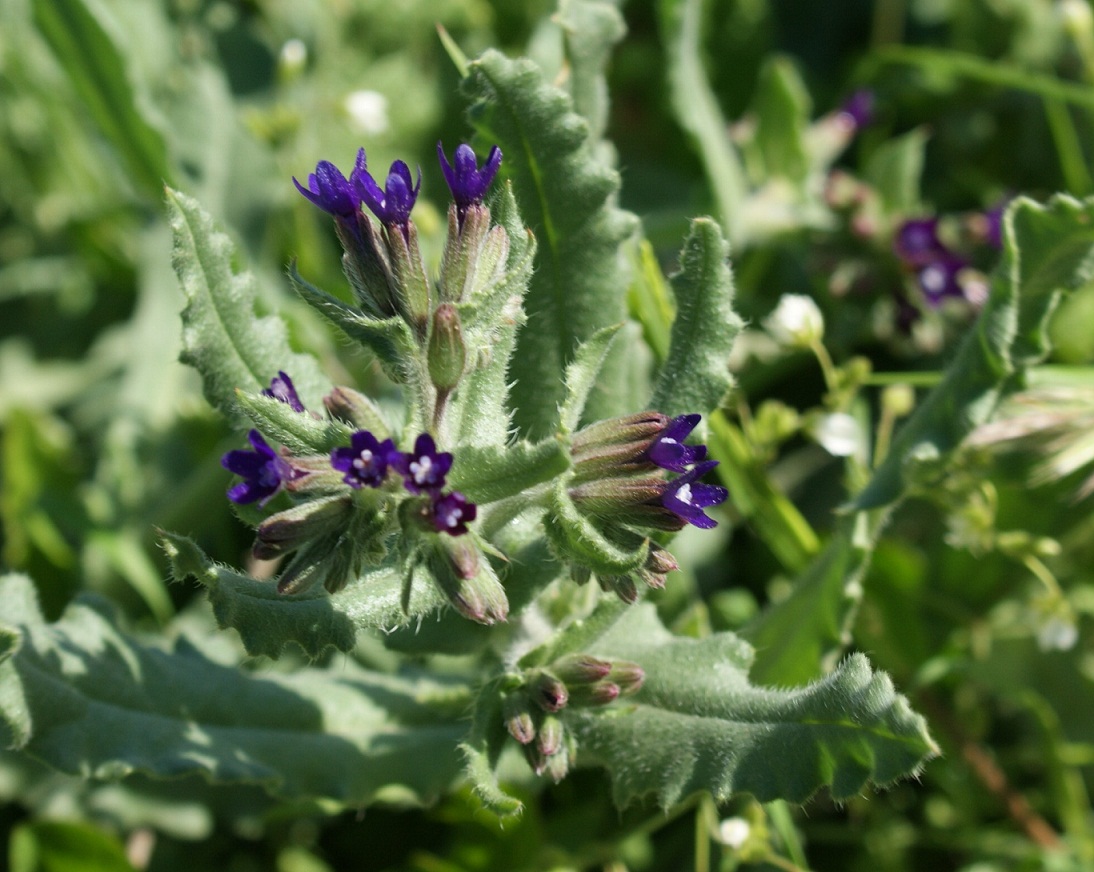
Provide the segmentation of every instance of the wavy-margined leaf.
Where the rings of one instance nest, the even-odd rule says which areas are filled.
[[[540,70],[528,60],[510,60],[491,50],[472,64],[464,88],[473,102],[470,116],[486,141],[499,144],[506,157],[502,168],[510,177],[525,220],[536,235],[538,247],[534,273],[524,302],[530,324],[520,334],[509,374],[518,383],[512,399],[515,423],[526,438],[542,438],[555,430],[562,396],[561,374],[579,344],[599,329],[625,320],[624,290],[627,284],[619,247],[635,231],[636,219],[613,205],[620,177],[593,156],[587,122],[574,112],[570,96],[544,82]],[[595,394],[589,410],[590,418],[609,417],[622,401],[622,367],[617,365],[605,373],[603,389]]]
[[[461,769],[456,747],[467,729],[462,717],[470,699],[465,686],[418,677],[371,673],[342,660],[334,671],[304,668],[290,676],[250,674],[212,662],[182,639],[170,651],[144,646],[127,635],[93,603],[76,602],[54,624],[45,623],[38,609],[31,582],[22,576],[0,578],[0,597],[6,605],[0,627],[0,720],[5,746],[25,752],[64,772],[111,779],[137,772],[164,779],[196,774],[218,784],[256,784],[283,798],[328,798],[356,807],[380,798],[404,802],[428,802],[449,786]]]
[[[291,351],[282,319],[274,315],[255,317],[256,290],[253,274],[235,272],[233,265],[234,248],[228,236],[214,226],[214,222],[195,200],[175,190],[167,190],[167,206],[174,237],[174,265],[187,303],[183,311],[183,349],[181,360],[197,369],[202,376],[206,399],[239,426],[246,426],[246,420],[237,403],[237,389],[253,394],[265,389],[280,370],[289,373],[303,401],[310,408],[321,408],[321,398],[330,386],[313,357]]]
[[[661,369],[650,406],[671,416],[689,413],[707,414],[718,407],[733,383],[728,366],[729,353],[742,322],[732,308],[733,280],[728,261],[728,247],[716,223],[704,217],[693,221],[681,254],[681,270],[672,280],[678,308],[672,331],[668,356]]]
[[[332,647],[342,651],[352,650],[357,630],[370,629],[389,631],[438,610],[448,604],[443,594],[434,584],[417,584],[412,587],[407,611],[401,606],[404,576],[401,568],[389,562],[369,569],[336,594],[328,595],[320,586],[304,593],[289,596],[278,594],[275,583],[255,580],[213,562],[188,538],[164,533],[164,547],[171,561],[176,580],[192,577],[205,586],[219,626],[238,630],[248,654],[279,657],[286,644],[296,643],[312,658]]]
[[[968,334],[940,382],[900,430],[886,458],[853,503],[853,508],[862,509],[887,505],[899,499],[921,472],[936,470],[974,427],[988,420],[1004,394],[1018,385],[1025,367],[1042,359],[1049,349],[1044,325],[1062,294],[1094,278],[1094,200],[1081,201],[1058,195],[1043,206],[1024,198],[1014,201],[1004,219],[1005,256],[993,279],[991,294],[978,320]]]
[[[612,325],[600,330],[579,346],[566,368],[564,377],[565,397],[559,412],[562,433],[570,433],[577,428],[592,390],[603,367],[608,354],[616,338],[621,325]]]
[[[883,785],[916,772],[925,760],[937,753],[923,719],[911,711],[905,699],[897,694],[887,676],[874,672],[861,654],[848,658],[829,676],[798,690],[777,690],[752,686],[747,677],[753,654],[748,644],[727,632],[701,639],[673,637],[661,624],[652,605],[643,604],[630,609],[587,649],[592,655],[630,659],[641,665],[647,678],[631,704],[595,709],[564,709],[564,722],[578,740],[578,765],[599,765],[610,771],[616,803],[621,806],[651,794],[665,809],[698,790],[709,790],[717,802],[744,791],[763,801],[779,798],[799,802],[826,785],[837,799],[854,795],[870,782]]]
[[[570,64],[568,83],[575,110],[587,120],[592,138],[598,141],[603,135],[608,122],[609,99],[605,71],[612,47],[622,39],[627,31],[623,17],[616,5],[604,0],[561,0],[554,20],[563,30],[567,58]]]

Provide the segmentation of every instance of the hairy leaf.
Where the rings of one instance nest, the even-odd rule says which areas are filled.
[[[688,413],[707,414],[717,408],[733,383],[728,367],[728,360],[734,339],[741,328],[741,320],[732,309],[733,281],[728,261],[728,248],[716,223],[709,219],[695,219],[681,254],[681,272],[672,278],[678,306],[677,316],[673,324],[668,358],[663,365],[650,403],[651,407],[671,416]]]
[[[613,3],[602,0],[561,0],[558,12],[554,19],[563,30],[567,56],[571,68],[568,82],[575,110],[588,121],[592,138],[598,141],[603,135],[607,125],[609,103],[607,83],[604,74],[612,47],[622,39],[626,31],[622,15]]]
[[[557,439],[549,439],[534,445],[523,441],[504,448],[464,446],[457,453],[449,476],[451,487],[461,491],[475,503],[488,503],[518,494],[545,481],[553,479],[567,470],[571,464],[567,446]]]
[[[577,428],[590,395],[621,325],[612,325],[601,330],[592,336],[577,349],[573,359],[566,368],[564,380],[566,392],[560,411],[560,422],[563,433],[571,433]]]
[[[63,772],[112,780],[135,772],[168,779],[197,773],[216,784],[256,784],[283,798],[326,798],[358,807],[379,798],[418,803],[430,801],[451,784],[461,767],[455,747],[467,728],[460,718],[469,700],[466,687],[415,677],[370,673],[342,660],[334,671],[304,668],[291,676],[250,674],[212,662],[182,639],[170,651],[144,646],[120,630],[111,618],[91,603],[77,602],[54,624],[45,623],[35,603],[31,582],[22,576],[0,578],[0,593],[6,605],[0,637],[0,718],[7,745],[27,753]]]
[[[884,784],[916,772],[925,760],[937,752],[922,718],[913,713],[885,675],[874,672],[861,654],[848,658],[830,676],[798,690],[757,689],[747,681],[752,652],[746,643],[727,632],[702,639],[673,637],[661,624],[652,605],[644,604],[629,609],[587,650],[596,656],[626,658],[641,664],[647,679],[631,704],[597,709],[565,709],[564,721],[577,737],[579,764],[604,766],[610,772],[616,804],[622,806],[650,794],[666,809],[695,792],[707,789],[718,802],[744,791],[763,801],[779,798],[800,802],[826,785],[837,799],[853,796],[868,783]]]
[[[613,206],[620,179],[617,173],[598,162],[591,151],[588,124],[574,112],[569,95],[545,83],[538,68],[529,61],[514,61],[490,50],[472,64],[464,87],[472,100],[471,117],[485,139],[502,147],[506,168],[525,219],[539,242],[536,263],[525,304],[530,324],[520,335],[509,374],[518,382],[513,397],[515,423],[526,438],[542,438],[555,430],[562,395],[561,374],[580,343],[602,328],[623,321],[625,314],[623,290],[627,286],[619,246],[634,232],[635,218]],[[622,392],[611,387],[623,383],[621,366],[588,411],[591,418],[606,417],[604,409],[619,404]]]
[[[256,288],[251,273],[236,273],[232,264],[235,249],[227,235],[215,228],[212,218],[191,198],[170,188],[167,192],[168,212],[174,235],[174,265],[187,303],[183,311],[183,362],[195,367],[202,375],[206,399],[239,426],[246,427],[246,420],[238,405],[236,390],[259,394],[280,370],[289,373],[304,403],[311,408],[321,408],[321,397],[329,385],[312,356],[295,353],[289,347],[284,323],[275,315],[255,317]]]
[[[1049,349],[1044,325],[1062,294],[1094,278],[1094,199],[1083,202],[1059,195],[1043,206],[1023,198],[1013,202],[1004,219],[1005,256],[993,279],[991,294],[978,320],[965,339],[940,382],[900,430],[886,458],[852,506],[860,510],[890,504],[902,497],[911,481],[939,471],[947,457],[974,428],[988,419],[1005,393],[1019,386],[1025,367],[1042,359]]]
[[[248,394],[241,391],[237,395],[237,401],[259,430],[271,440],[279,442],[298,454],[325,454],[335,447],[349,442],[352,431],[350,427],[341,421],[326,419],[316,419],[306,412],[296,412],[289,405],[271,397]]]
[[[338,593],[330,596],[320,586],[304,593],[288,596],[277,593],[275,582],[255,580],[209,560],[192,541],[174,534],[164,534],[164,547],[173,565],[175,579],[194,578],[206,587],[218,624],[223,628],[232,627],[238,631],[249,654],[277,658],[288,643],[297,643],[310,657],[316,657],[326,649],[352,650],[358,629],[375,629],[388,631],[438,610],[448,603],[444,596],[433,584],[419,584],[412,587],[408,611],[402,609],[403,571],[390,561],[369,569]]]

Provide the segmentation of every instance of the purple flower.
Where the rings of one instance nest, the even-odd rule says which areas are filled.
[[[318,162],[315,173],[309,175],[307,189],[293,176],[293,181],[300,193],[316,206],[333,215],[347,218],[356,216],[362,198],[353,185],[334,164],[326,160]],[[354,169],[351,173],[351,179],[361,173],[366,173],[366,157],[364,147],[358,151]]]
[[[916,269],[916,280],[929,305],[938,306],[945,297],[964,298],[964,290],[958,279],[960,274],[968,265],[966,261],[954,254],[944,253],[934,259],[924,263]]]
[[[381,442],[368,430],[357,430],[351,436],[351,446],[334,448],[331,453],[331,464],[334,469],[345,473],[343,480],[352,487],[359,489],[364,485],[371,487],[379,487],[398,453],[391,439]]]
[[[419,192],[421,184],[421,173],[419,168],[417,185],[412,187],[412,176],[406,163],[397,160],[392,165],[382,190],[372,176],[363,165],[355,169],[351,177],[360,199],[376,216],[383,224],[405,227]]]
[[[262,391],[262,395],[275,399],[290,406],[294,412],[302,413],[306,411],[304,406],[298,395],[290,378],[284,371],[280,371],[271,381],[269,388]]]
[[[875,109],[875,95],[873,91],[867,88],[860,88],[853,92],[844,102],[840,108],[840,112],[848,117],[857,129],[868,125],[873,121]]]
[[[417,437],[413,453],[400,453],[393,457],[391,464],[404,478],[405,487],[412,493],[438,492],[444,487],[446,475],[452,464],[453,457],[451,453],[437,451],[433,438],[426,432]]]
[[[463,494],[457,491],[446,494],[435,496],[430,505],[430,518],[436,530],[455,536],[467,533],[467,523],[475,519],[477,512],[476,504],[469,502]]]
[[[985,212],[983,216],[986,224],[984,232],[985,242],[994,248],[999,249],[1003,248],[1002,229],[1002,218],[1011,199],[1007,198],[1001,201],[993,207]]]
[[[947,251],[938,235],[938,219],[933,217],[905,221],[898,230],[894,242],[894,248],[898,256],[907,263],[914,266],[923,264],[936,258]]]
[[[665,429],[652,444],[647,453],[648,459],[661,468],[682,473],[687,467],[705,459],[707,449],[705,445],[690,446],[683,444],[683,440],[689,435],[702,418],[699,414],[680,415],[671,420]]]
[[[229,499],[239,505],[259,501],[263,506],[276,494],[283,484],[296,478],[299,474],[286,459],[271,448],[257,430],[251,429],[248,434],[248,439],[255,450],[231,450],[222,457],[222,465],[232,473],[242,476],[245,480],[232,486],[227,493]]]
[[[438,155],[442,170],[460,214],[466,211],[468,206],[481,203],[499,168],[502,158],[502,152],[496,145],[492,147],[486,161],[480,170],[474,150],[468,144],[461,144],[456,148],[453,161],[454,165],[450,165],[445,155],[442,143],[438,142],[437,147]]]
[[[691,470],[668,483],[660,501],[662,506],[686,522],[703,529],[711,529],[718,523],[704,513],[702,509],[720,504],[728,498],[728,491],[724,487],[700,483],[696,480],[715,467],[719,462],[713,460],[700,463]]]

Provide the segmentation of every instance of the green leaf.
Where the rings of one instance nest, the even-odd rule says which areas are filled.
[[[241,392],[237,394],[237,403],[265,436],[284,445],[297,454],[325,454],[335,447],[349,443],[352,429],[340,421],[328,419],[316,419],[306,412],[296,412],[289,405],[271,397]]]
[[[245,673],[210,661],[183,638],[170,651],[141,645],[116,627],[114,620],[88,601],[72,604],[55,624],[47,624],[39,613],[28,578],[11,575],[0,580],[0,596],[6,604],[0,640],[0,722],[8,744],[63,772],[114,780],[136,772],[163,779],[198,774],[215,784],[255,784],[284,799],[324,798],[359,807],[378,799],[416,803],[429,802],[450,785],[461,769],[456,747],[467,728],[461,717],[470,700],[466,686],[414,676],[371,673],[343,658],[332,671],[304,667],[291,675]]]
[[[625,314],[623,290],[627,284],[619,247],[633,233],[637,219],[615,207],[614,199],[619,187],[619,174],[598,162],[592,152],[588,125],[574,110],[567,94],[545,83],[538,68],[529,61],[514,61],[490,50],[472,64],[464,88],[473,102],[469,115],[486,141],[499,144],[506,158],[503,168],[508,173],[525,219],[536,236],[539,250],[525,305],[533,329],[521,331],[509,375],[518,385],[513,395],[515,423],[524,437],[541,438],[555,432],[562,395],[561,375],[579,344],[604,327],[623,321]],[[621,364],[607,373],[604,392],[598,393],[588,413],[591,418],[608,417],[625,396],[613,386],[622,385],[624,371]]]
[[[280,370],[289,373],[306,407],[321,408],[321,397],[330,386],[312,356],[294,353],[288,345],[285,326],[278,316],[255,317],[256,286],[251,273],[236,273],[233,267],[234,247],[227,236],[215,228],[212,218],[193,199],[177,191],[167,190],[167,206],[174,237],[174,265],[187,303],[183,311],[183,351],[180,360],[196,368],[202,375],[205,395],[210,404],[230,418],[237,427],[247,426],[237,401],[236,390],[259,394]]]
[[[605,71],[613,46],[621,40],[626,32],[625,21],[616,6],[604,0],[561,0],[558,11],[553,19],[563,30],[567,58],[570,64],[568,83],[575,110],[586,119],[590,128],[590,134],[594,141],[602,138],[608,122],[609,99]]]
[[[671,416],[688,413],[708,414],[718,407],[733,383],[728,367],[728,360],[734,339],[741,328],[741,321],[732,308],[733,280],[728,261],[728,248],[716,223],[709,219],[694,219],[681,254],[681,271],[671,280],[678,305],[677,317],[673,324],[668,358],[663,365],[650,403],[652,408]]]
[[[496,772],[499,758],[507,738],[502,711],[502,697],[500,681],[492,681],[481,689],[476,700],[471,732],[459,748],[465,759],[465,773],[476,795],[491,811],[502,817],[519,814],[524,806],[519,800],[505,793],[498,783]]]
[[[289,277],[294,289],[305,301],[352,339],[367,347],[377,358],[390,378],[401,383],[407,380],[404,360],[413,351],[414,341],[406,322],[397,317],[380,320],[371,317],[314,286],[299,275],[294,265],[290,266]]]
[[[569,496],[565,481],[560,481],[552,492],[551,505],[544,519],[545,532],[556,549],[568,558],[590,567],[594,572],[609,575],[624,575],[642,566],[648,554],[648,542],[644,541],[637,547],[615,541],[591,518],[581,513]]]
[[[125,56],[107,30],[82,0],[33,0],[35,23],[68,76],[81,104],[124,164],[131,180],[152,203],[159,199],[165,183],[170,184],[173,173],[169,167],[167,150],[162,132],[149,122],[145,110],[150,101],[130,78]]]
[[[769,177],[783,177],[800,184],[804,181],[809,171],[809,156],[805,141],[811,108],[808,93],[790,60],[784,57],[775,57],[767,62],[760,71],[753,107],[757,123],[756,141],[762,155],[766,172]]]
[[[887,214],[903,216],[914,215],[920,207],[920,190],[928,133],[924,128],[917,128],[901,136],[892,138],[881,145],[870,155],[864,170],[864,179],[872,185],[878,193]]]
[[[1008,208],[1004,221],[1005,252],[1002,263],[993,278],[991,294],[979,318],[966,337],[941,380],[898,433],[885,460],[851,506],[859,510],[886,505],[902,497],[910,483],[941,471],[946,459],[972,429],[988,420],[1003,396],[1018,386],[1026,367],[1041,360],[1049,349],[1046,323],[1062,294],[1088,282],[1094,275],[1094,200],[1081,201],[1058,195],[1043,206],[1021,197]]]
[[[855,795],[869,782],[882,785],[916,773],[926,759],[938,753],[922,718],[912,712],[886,675],[874,672],[863,655],[850,656],[828,677],[799,690],[775,690],[750,686],[747,675],[753,653],[748,645],[728,632],[701,639],[673,637],[660,623],[652,604],[632,606],[587,651],[597,657],[630,659],[642,665],[647,680],[630,705],[615,705],[600,709],[564,709],[563,719],[578,741],[578,763],[605,767],[611,775],[616,803],[621,807],[651,794],[665,810],[697,791],[709,791],[719,803],[738,793],[752,793],[760,802],[780,798],[799,803],[826,785],[837,800]]]
[[[824,549],[795,581],[790,595],[767,608],[739,634],[756,649],[755,661],[750,674],[753,681],[766,686],[798,686],[813,681],[831,669],[850,641],[851,624],[862,596],[862,583],[883,519],[876,520],[871,533],[867,514],[861,513],[844,519]]]
[[[180,583],[191,576],[206,588],[218,625],[223,629],[231,627],[237,630],[249,655],[278,658],[290,641],[300,646],[309,657],[316,658],[330,647],[344,652],[352,650],[356,639],[356,628],[347,615],[335,609],[329,596],[321,586],[295,596],[280,595],[272,581],[259,581],[239,574],[210,560],[193,541],[186,537],[164,532],[161,536],[161,544],[170,562],[173,579]]]
[[[10,872],[133,872],[133,867],[127,860],[124,848],[118,839],[89,824],[63,821],[38,820],[21,824],[12,831],[9,847]]]
[[[206,587],[219,627],[237,629],[249,654],[277,658],[288,643],[296,643],[313,659],[330,647],[344,652],[352,649],[358,629],[372,629],[389,632],[448,606],[443,594],[433,583],[413,585],[407,611],[402,607],[403,569],[390,560],[367,570],[335,595],[328,595],[320,586],[296,595],[278,594],[275,582],[255,580],[209,560],[194,543],[185,537],[163,533],[163,546],[171,562],[176,581],[192,577]]]
[[[743,222],[743,205],[747,196],[747,184],[739,158],[727,135],[728,124],[722,113],[702,65],[702,44],[703,0],[661,0],[658,7],[662,41],[666,48],[672,107],[677,122],[696,142],[726,235],[735,246],[743,247],[748,231]]]
[[[565,398],[559,413],[561,429],[564,434],[571,434],[578,426],[592,390],[601,372],[621,325],[617,324],[602,329],[592,336],[578,348],[572,361],[567,365],[564,378],[565,390]]]
[[[565,472],[571,465],[569,450],[559,439],[549,439],[534,445],[524,441],[502,448],[490,447],[460,446],[449,475],[451,486],[477,503],[489,503],[518,494],[545,481],[551,480]]]

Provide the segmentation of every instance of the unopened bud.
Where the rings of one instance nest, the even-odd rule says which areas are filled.
[[[351,497],[339,495],[313,500],[272,515],[260,524],[257,530],[257,537],[252,550],[255,558],[268,560],[298,549],[308,542],[343,525],[352,508]]]
[[[621,695],[628,695],[637,692],[642,686],[645,680],[645,673],[641,666],[631,661],[623,660],[614,660],[611,664],[609,679],[618,685]]]
[[[626,575],[598,575],[597,578],[602,590],[615,593],[624,603],[631,604],[636,602],[638,598],[637,586],[632,578]]]
[[[651,445],[669,424],[670,418],[658,412],[648,411],[633,415],[599,422],[583,429],[573,436],[571,450],[575,465],[575,479],[579,481],[592,478],[615,471],[626,472],[648,465],[645,456]]]
[[[474,544],[462,538],[445,536],[436,538],[431,566],[435,580],[449,601],[462,615],[481,624],[490,625],[507,619],[509,606],[504,589],[488,559],[481,555]]]
[[[583,564],[573,564],[571,567],[571,577],[574,582],[579,585],[585,585],[592,579],[592,572],[591,568]]]
[[[536,746],[542,755],[548,758],[556,754],[562,749],[564,741],[564,728],[561,720],[556,715],[548,714],[543,719],[539,727],[536,737]]]
[[[617,699],[621,694],[621,689],[619,685],[609,680],[601,680],[601,681],[575,689],[571,701],[574,707],[587,707],[607,705]]]
[[[366,314],[376,318],[385,319],[395,314],[391,288],[394,281],[391,268],[380,238],[371,222],[364,217],[348,218],[338,216],[335,221],[336,233],[344,251],[342,262],[343,271],[353,290],[357,303]]]
[[[356,429],[369,431],[379,440],[389,438],[391,433],[377,405],[367,396],[349,387],[337,386],[323,400],[324,405],[331,416],[346,422]]]
[[[590,684],[606,677],[612,669],[612,663],[608,661],[586,654],[569,654],[555,661],[551,666],[551,670],[566,686]]]
[[[450,391],[457,385],[465,369],[467,353],[458,312],[454,306],[448,303],[442,303],[434,312],[428,347],[428,364],[430,376],[437,389],[441,391]]]
[[[528,699],[523,693],[513,693],[504,698],[503,705],[503,715],[507,731],[519,744],[526,745],[532,742],[536,735],[536,731]]]
[[[655,477],[625,479],[607,478],[586,482],[570,489],[569,494],[572,501],[584,512],[597,515],[613,515],[622,510],[649,503],[658,503],[665,490],[666,484],[664,479]]]
[[[558,677],[547,671],[540,671],[532,680],[530,684],[530,690],[533,700],[546,712],[553,713],[559,711],[567,705],[569,694],[567,687]]]
[[[568,743],[564,743],[556,753],[546,758],[545,764],[539,774],[545,775],[557,784],[565,777],[568,772],[571,754]]]
[[[780,299],[776,308],[764,322],[769,333],[779,342],[789,347],[808,348],[823,338],[824,330],[823,316],[811,297],[795,294],[785,294]]]
[[[399,229],[384,228],[384,237],[391,260],[396,296],[401,314],[419,336],[424,338],[428,324],[430,308],[430,286],[418,244],[418,234],[414,221],[407,221],[405,234]]]

